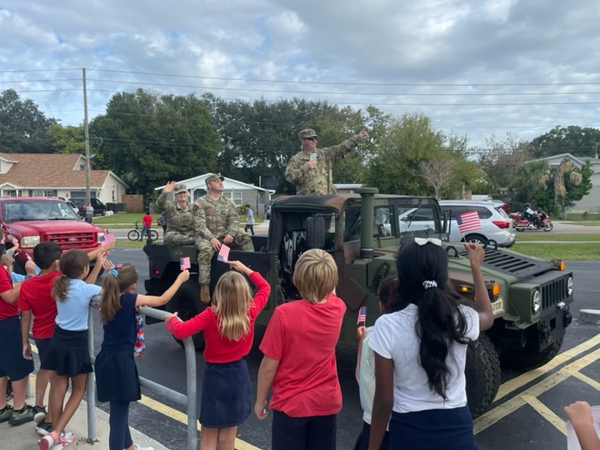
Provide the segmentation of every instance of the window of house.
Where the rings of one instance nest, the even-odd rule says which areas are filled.
[[[222,194],[224,197],[229,199],[233,201],[233,203],[237,206],[241,206],[243,202],[243,199],[242,192],[237,192],[233,191],[235,192],[223,192]]]
[[[9,197],[16,197],[17,195],[17,194],[16,190],[4,190],[3,193],[4,196]]]

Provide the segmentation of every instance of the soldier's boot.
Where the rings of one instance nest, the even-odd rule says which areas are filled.
[[[209,284],[201,284],[200,287],[200,298],[201,302],[206,303],[206,304],[210,302],[210,291]]]

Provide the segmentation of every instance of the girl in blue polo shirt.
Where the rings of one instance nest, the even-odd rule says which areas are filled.
[[[58,444],[66,445],[74,441],[74,434],[65,432],[66,426],[76,411],[85,393],[88,372],[93,372],[88,347],[88,320],[91,297],[101,294],[101,288],[94,284],[108,252],[103,252],[97,257],[94,269],[89,271],[90,260],[86,252],[75,249],[65,252],[60,259],[60,268],[61,276],[56,279],[52,292],[57,304],[56,326],[45,356],[41,362],[41,368],[53,371],[51,378],[52,386],[49,407],[55,429],[37,442],[41,450],[47,450]],[[71,379],[71,394],[63,408],[64,401],[69,383]]]

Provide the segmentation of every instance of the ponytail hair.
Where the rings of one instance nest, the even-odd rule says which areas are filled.
[[[89,266],[90,262],[89,256],[85,251],[78,249],[71,249],[64,253],[60,258],[59,265],[61,276],[56,279],[51,294],[52,296],[62,302],[64,302],[67,298],[67,289],[70,279],[77,279],[81,277],[84,272],[85,268]]]
[[[130,264],[123,264],[123,267],[110,269],[105,276],[103,284],[103,291],[102,300],[100,306],[100,318],[103,323],[113,320],[116,314],[121,307],[120,295],[132,286],[138,281],[138,274],[134,266]]]
[[[413,241],[404,241],[397,255],[396,263],[399,285],[392,307],[393,312],[403,309],[411,303],[418,307],[418,318],[415,324],[415,331],[419,341],[420,365],[427,374],[429,388],[445,400],[450,374],[450,370],[446,362],[451,346],[454,342],[465,345],[470,341],[465,336],[467,329],[467,321],[459,307],[460,303],[454,296],[444,290],[448,281],[448,262],[446,253],[443,247],[430,242],[420,245]]]

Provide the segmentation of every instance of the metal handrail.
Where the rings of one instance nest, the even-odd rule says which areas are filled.
[[[187,441],[187,446],[188,450],[196,450],[198,447],[197,439],[196,416],[197,412],[196,355],[192,337],[183,339],[186,359],[186,379],[187,395],[185,395],[145,378],[140,377],[140,385],[151,390],[168,399],[178,404],[187,405],[187,416],[188,420],[187,427],[188,432]],[[96,409],[95,402],[96,395],[95,388],[95,378],[93,372],[88,377],[86,395],[87,406],[88,442],[94,442],[96,438],[95,413]],[[88,347],[93,363],[95,355],[93,333],[93,322],[91,313],[88,320]],[[166,312],[160,310],[148,307],[143,307],[138,311],[142,314],[161,320],[164,316]]]

